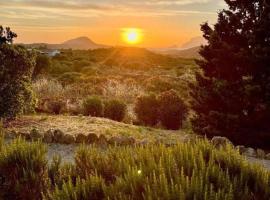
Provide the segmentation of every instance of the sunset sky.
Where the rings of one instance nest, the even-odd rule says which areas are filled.
[[[203,22],[207,21],[211,23],[215,23],[217,16],[217,11],[225,7],[223,0],[10,0],[8,1],[0,0],[0,6],[1,10],[0,15],[1,18],[0,25],[6,26],[10,26],[19,36],[16,42],[32,43],[35,42],[60,43],[69,39],[81,36],[86,36],[98,43],[113,45],[125,45],[125,41],[121,37],[122,32],[127,28],[139,28],[142,32],[143,38],[137,46],[150,47],[164,47],[183,43],[194,37],[201,35],[199,25]]]

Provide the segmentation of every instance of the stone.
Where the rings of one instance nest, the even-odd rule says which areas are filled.
[[[53,131],[53,142],[58,143],[62,140],[63,136],[65,135],[64,132],[60,131],[62,130],[57,129]]]
[[[95,133],[89,133],[87,136],[87,143],[92,144],[97,142],[99,138],[98,137]]]
[[[42,139],[43,138],[43,134],[37,129],[35,129],[35,128],[31,130],[30,133],[30,139],[35,141],[38,140]]]
[[[270,160],[270,153],[268,153],[267,155],[266,153],[265,159]]]
[[[219,136],[216,136],[211,139],[211,143],[217,148],[223,148],[227,145],[230,144],[228,145],[232,145],[232,143],[228,138]]]
[[[64,134],[61,140],[60,142],[59,140],[59,143],[66,144],[71,144],[75,143],[75,137],[73,135],[69,134]]]
[[[149,141],[148,139],[144,139],[142,140],[138,142],[137,141],[137,145],[142,146],[146,146],[151,143]]]
[[[76,135],[76,141],[75,139],[76,143],[86,143],[87,141],[87,136],[81,133],[80,133]]]
[[[102,146],[106,146],[108,143],[108,141],[106,137],[102,134],[98,137],[98,139],[97,143]]]
[[[254,149],[250,147],[248,148],[246,148],[243,154],[243,155],[251,157],[256,157],[256,153]]]
[[[21,132],[21,131],[17,133],[15,137],[18,136],[16,137],[20,137],[26,140],[30,140],[31,138],[30,133],[26,132]]]
[[[263,159],[264,159],[266,154],[264,150],[260,149],[257,149],[256,152],[257,157]]]
[[[108,140],[108,142],[109,144],[114,145],[121,145],[122,141],[123,140],[119,137],[114,136],[112,137]]]
[[[238,153],[243,154],[244,153],[246,148],[244,147],[246,146],[240,145],[235,147],[237,148],[236,149],[240,152]]]
[[[123,137],[119,136],[117,137],[115,136],[113,137],[111,137],[108,142],[109,142],[109,144],[113,145],[126,146],[130,146],[135,144],[136,140],[132,137],[122,136]]]
[[[54,140],[54,134],[52,130],[50,128],[49,130],[45,132],[43,139],[43,142],[48,143],[52,143]]]

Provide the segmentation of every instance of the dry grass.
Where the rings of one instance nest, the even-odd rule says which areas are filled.
[[[98,135],[103,134],[109,138],[113,136],[131,136],[138,140],[147,140],[150,142],[162,141],[166,143],[176,142],[185,139],[188,135],[184,133],[181,130],[177,131],[173,131],[157,129],[126,124],[102,118],[87,117],[81,116],[50,115],[33,115],[29,116],[23,116],[12,122],[6,127],[7,132],[8,131],[16,130],[15,131],[27,132],[34,128],[35,128],[42,132],[45,132],[50,129],[59,129],[66,133],[75,135],[79,133],[87,134],[90,133],[94,133]]]

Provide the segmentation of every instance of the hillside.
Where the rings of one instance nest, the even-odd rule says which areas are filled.
[[[158,51],[157,52],[163,55],[166,55],[174,57],[185,58],[200,58],[199,52],[200,46],[197,46],[192,48],[186,49],[182,49],[184,50],[178,49],[172,49],[174,48],[169,49],[165,49]]]
[[[24,44],[29,48],[40,48],[57,49],[71,49],[84,50],[93,49],[106,48],[110,46],[95,43],[95,42],[87,37],[83,36],[85,37],[80,37],[68,40],[62,43],[58,44],[39,43],[28,44]]]

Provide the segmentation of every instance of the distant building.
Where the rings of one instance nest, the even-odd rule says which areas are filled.
[[[41,51],[41,53],[46,55],[50,57],[53,57],[61,53],[59,50],[52,50],[49,49]]]

